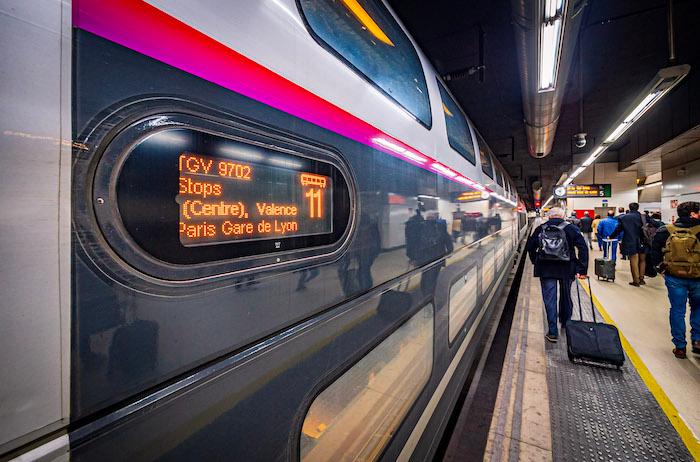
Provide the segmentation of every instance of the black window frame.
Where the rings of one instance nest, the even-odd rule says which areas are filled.
[[[440,99],[440,103],[444,105],[443,92],[450,100],[460,113],[464,121],[464,125],[466,129],[468,140],[472,148],[471,157],[470,159],[469,154],[464,153],[459,146],[453,144],[448,122],[447,121],[447,114],[444,114],[445,118],[445,122],[446,134],[450,147],[458,153],[466,160],[470,162],[474,166],[476,166],[476,148],[467,116],[448,91],[447,87],[440,79],[436,77],[439,91],[438,92]]]
[[[418,62],[425,85],[428,112],[427,113],[428,120],[424,121],[414,114],[399,101],[377,84],[367,75],[354,65],[332,46],[318,35],[308,21],[300,0],[295,0],[298,12],[307,31],[317,44],[336,57],[370,85],[397,105],[419,124],[428,130],[432,129],[433,122],[432,103],[428,86],[425,69],[423,63],[413,42],[410,37],[399,23],[391,12],[381,0],[378,1],[372,0],[379,8],[383,8],[395,23],[396,27],[409,43]]]
[[[487,175],[489,179],[495,181],[495,177],[496,167],[490,149],[487,145],[483,137],[475,130],[475,131],[479,148],[480,159],[481,169],[483,173]],[[490,167],[490,171],[485,170],[485,166],[483,160],[484,154],[488,160]]]

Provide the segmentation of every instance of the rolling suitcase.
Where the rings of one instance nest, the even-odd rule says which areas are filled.
[[[594,260],[594,268],[595,274],[600,281],[601,278],[605,280],[614,282],[615,278],[615,270],[616,262],[610,258],[599,257]],[[604,242],[606,246],[610,246],[607,249],[607,255],[610,256],[612,251],[612,241],[605,239]]]
[[[619,369],[625,361],[625,356],[622,347],[618,330],[615,326],[597,322],[591,293],[591,307],[593,315],[593,322],[583,321],[579,285],[576,281],[580,320],[570,320],[566,325],[567,352],[569,359],[573,362],[582,361],[614,365]],[[591,288],[589,279],[589,291]]]

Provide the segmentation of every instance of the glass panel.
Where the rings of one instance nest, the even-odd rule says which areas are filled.
[[[488,176],[493,179],[494,177],[494,169],[493,164],[490,157],[490,150],[487,145],[485,141],[477,131],[477,137],[479,146],[480,154],[480,159],[482,170]]]
[[[442,102],[442,107],[446,122],[447,135],[450,146],[458,152],[473,165],[475,164],[475,156],[473,143],[466,118],[459,107],[446,90],[442,82],[438,81],[439,90]]]
[[[489,251],[484,257],[483,261],[482,270],[482,294],[486,294],[489,288],[493,281],[495,272],[495,256],[493,251]]]
[[[321,44],[337,54],[348,64],[395,101],[425,126],[430,127],[431,123],[430,101],[421,62],[411,42],[389,12],[380,1],[370,0],[299,0],[299,6],[312,34]]]
[[[433,357],[433,305],[427,305],[320,394],[312,404],[303,423],[300,441],[300,456],[302,461],[370,461],[378,458],[427,382],[431,374]]]
[[[499,168],[498,170],[497,168],[496,175],[496,179],[497,183],[499,186],[503,186],[504,184],[503,175]]]
[[[476,306],[477,290],[477,269],[473,268],[465,275],[459,278],[450,288],[449,309],[449,341],[452,342]]]

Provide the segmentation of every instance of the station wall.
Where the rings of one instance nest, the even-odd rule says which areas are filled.
[[[603,199],[607,199],[607,206],[616,208],[621,207],[628,208],[628,204],[632,202],[637,202],[638,198],[636,186],[636,172],[622,172],[618,171],[618,162],[596,164],[577,177],[575,183],[580,184],[589,184],[594,183],[601,184],[610,183],[612,186],[612,197],[608,198],[571,198],[567,200],[567,208],[569,212],[575,210],[593,210],[597,208],[603,207]],[[593,171],[595,168],[595,182],[593,176]]]
[[[662,171],[662,175],[663,187],[661,195],[662,220],[669,223],[677,217],[675,209],[678,203],[689,201],[700,201],[700,160],[696,160],[681,167],[677,166],[666,168]]]

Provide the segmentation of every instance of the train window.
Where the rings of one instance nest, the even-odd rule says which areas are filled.
[[[442,102],[442,108],[445,116],[447,135],[450,146],[458,152],[471,163],[475,166],[475,156],[473,143],[466,118],[459,107],[449,94],[442,83],[438,79],[438,85]]]
[[[303,422],[300,440],[300,460],[305,461],[352,460],[377,460],[431,376],[433,358],[433,306],[428,304],[318,395],[310,407]]]
[[[495,176],[496,174],[496,180],[498,185],[504,187],[504,181],[502,172],[499,167],[496,170]]]
[[[382,92],[391,98],[423,125],[430,128],[432,120],[427,86],[421,62],[413,45],[391,14],[380,0],[298,0],[298,4],[312,36],[316,39],[319,44],[336,55]]]
[[[135,266],[148,274],[170,278],[154,272],[153,267],[176,268],[182,275],[188,267],[199,277],[206,266],[224,261],[236,262],[237,268],[227,267],[228,271],[266,264],[282,262],[323,253],[313,249],[329,249],[338,244],[348,228],[351,213],[350,194],[346,176],[336,167],[336,159],[330,154],[312,149],[295,151],[296,145],[231,128],[208,122],[192,116],[179,115],[170,117],[170,128],[163,129],[146,119],[119,133],[107,148],[97,169],[94,194],[98,221],[111,244]]]
[[[493,250],[488,250],[484,255],[482,263],[482,294],[485,294],[492,283],[495,275],[495,256]]]
[[[454,282],[450,289],[449,303],[448,307],[449,313],[449,342],[453,341],[468,318],[476,306],[477,292],[477,268],[472,268],[469,272]]]
[[[494,167],[490,155],[490,151],[485,141],[481,135],[477,131],[477,137],[479,146],[480,154],[480,160],[483,173],[484,173],[494,180]]]

